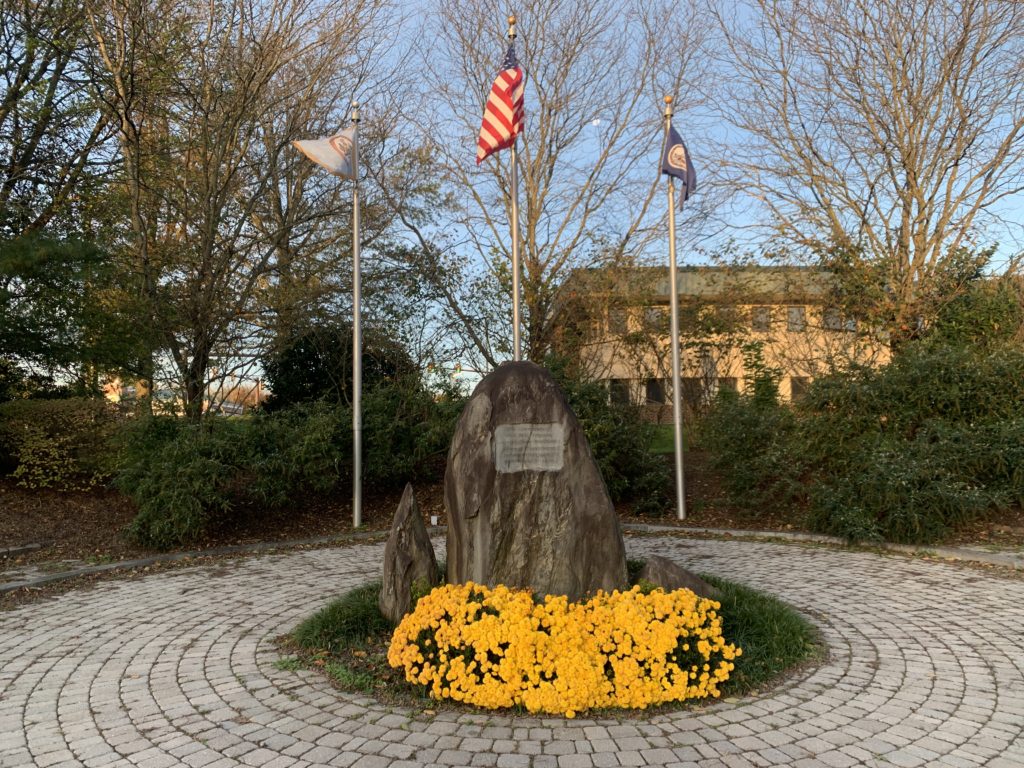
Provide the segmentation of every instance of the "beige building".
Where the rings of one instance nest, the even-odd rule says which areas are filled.
[[[230,375],[208,384],[203,402],[203,411],[225,415],[240,415],[253,410],[271,395],[260,379],[248,380]],[[112,403],[134,403],[138,395],[137,388],[115,377],[103,386],[104,397]],[[184,412],[184,402],[178,390],[162,387],[154,392],[154,406],[158,412],[179,413]],[[144,386],[144,381],[136,384]]]
[[[830,370],[855,364],[878,365],[888,360],[888,346],[832,305],[833,277],[827,272],[810,267],[685,267],[678,272],[682,369],[682,394],[686,410],[692,413],[706,407],[720,389],[745,390],[758,368],[771,369],[778,378],[780,395],[784,401],[799,397],[813,378]],[[669,277],[667,268],[642,268],[630,270],[579,270],[568,279],[562,294],[561,351],[578,359],[587,375],[607,383],[611,398],[649,406],[653,418],[671,418],[671,350],[669,328]]]

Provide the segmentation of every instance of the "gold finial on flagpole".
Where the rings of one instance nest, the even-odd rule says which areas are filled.
[[[508,31],[508,38],[511,40],[515,40],[516,36],[516,16],[513,14],[509,14],[508,19],[509,28]]]
[[[352,103],[351,118],[352,122],[357,124],[360,122],[359,101],[353,101]]]
[[[674,98],[670,95],[665,95],[664,98],[664,102],[666,106],[665,110],[665,114],[667,117],[671,117],[673,113],[672,105]]]

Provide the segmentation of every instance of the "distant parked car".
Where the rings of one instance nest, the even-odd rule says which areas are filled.
[[[245,414],[245,406],[241,404],[227,401],[224,401],[211,408],[211,413],[229,416]]]

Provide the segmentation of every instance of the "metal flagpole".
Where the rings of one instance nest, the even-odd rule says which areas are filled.
[[[670,309],[673,379],[672,383],[677,511],[678,520],[684,520],[686,515],[685,506],[681,390],[681,367],[679,337],[679,306],[676,247],[675,216],[675,199],[673,179],[671,175],[667,175],[667,185],[669,228],[669,277]],[[673,112],[672,106],[673,96],[665,96],[665,148],[668,144]]]
[[[522,361],[520,304],[521,290],[520,282],[521,278],[519,244],[518,181],[518,171],[516,142],[514,139],[511,148],[511,227],[512,249],[512,280],[513,302],[513,341],[514,361]],[[508,20],[509,24],[508,35],[510,42],[514,42],[516,35],[516,19],[515,15],[509,15]]]
[[[352,169],[353,173],[353,238],[352,242],[353,262],[353,385],[352,389],[353,425],[353,527],[358,528],[362,523],[362,415],[361,411],[362,377],[361,289],[359,182],[359,153],[358,126],[360,118],[358,102],[353,101],[351,116],[354,128]]]

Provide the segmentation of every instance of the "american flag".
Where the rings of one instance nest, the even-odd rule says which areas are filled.
[[[523,105],[523,95],[524,77],[515,55],[514,44],[510,44],[501,71],[494,82],[486,104],[478,141],[477,164],[479,164],[491,154],[499,150],[511,147],[522,128],[524,114]]]

